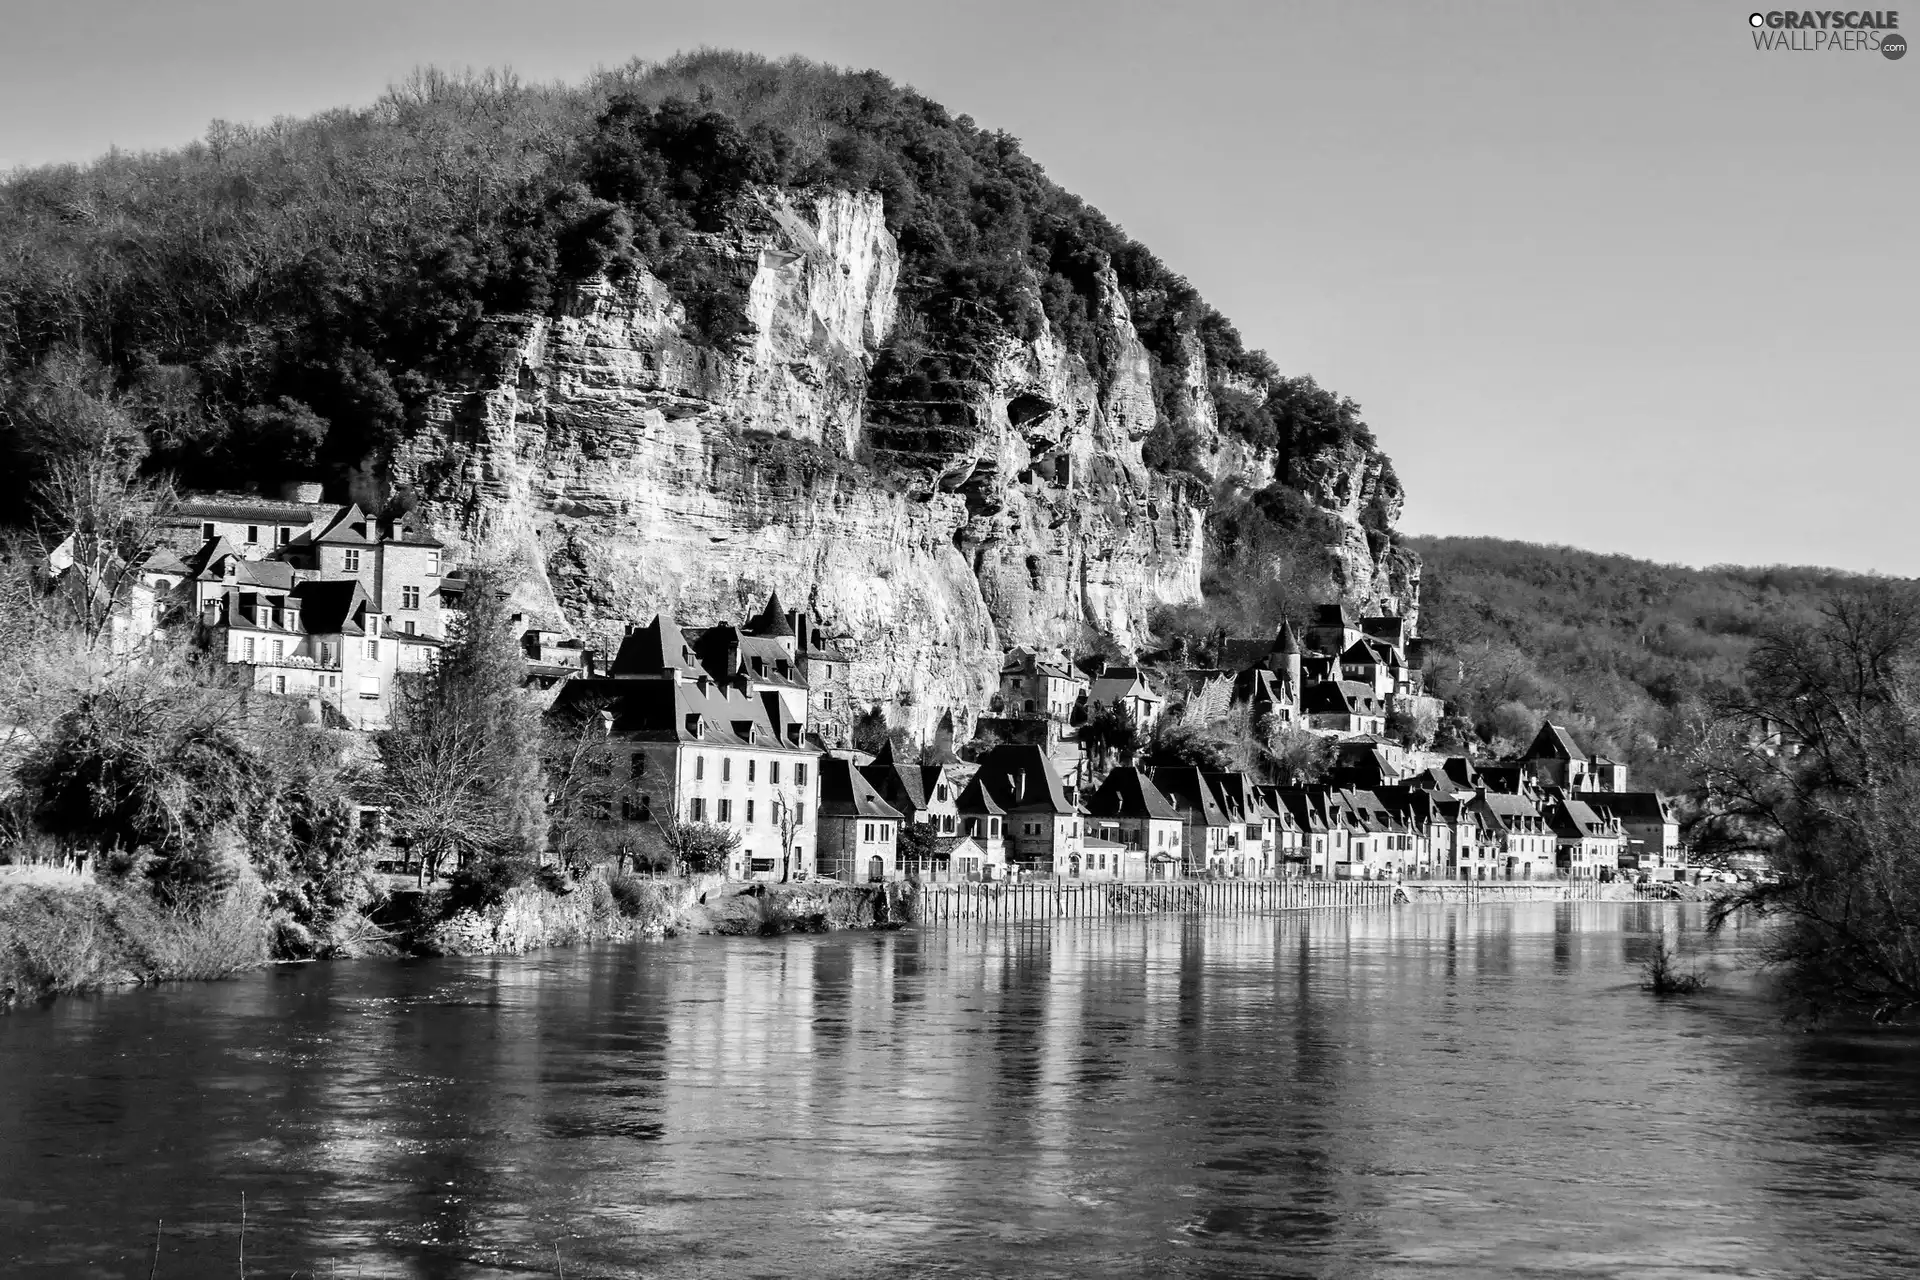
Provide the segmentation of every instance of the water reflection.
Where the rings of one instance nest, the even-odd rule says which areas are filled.
[[[1636,970],[1660,935],[1719,964],[1745,935],[1704,936],[1697,909],[1658,904],[1555,904],[1276,917],[1196,917],[766,940],[706,939],[485,960],[321,965],[225,984],[74,1000],[0,1020],[0,1274],[145,1277],[157,1220],[165,1219],[160,1276],[235,1275],[240,1193],[248,1198],[250,1274],[675,1276],[976,1274],[1395,1275],[1909,1275],[1920,1269],[1920,1097],[1910,1036],[1788,1034],[1737,977],[1692,1002],[1657,1002],[1637,990]]]

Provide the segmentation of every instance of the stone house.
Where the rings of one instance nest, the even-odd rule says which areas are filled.
[[[1008,866],[1032,874],[1066,875],[1081,854],[1085,819],[1075,789],[1065,782],[1044,750],[1032,744],[1004,744],[991,750],[980,762],[974,780],[1004,812]]]
[[[1105,667],[1091,678],[1087,698],[1087,708],[1117,705],[1124,711],[1143,740],[1151,734],[1165,707],[1165,697],[1153,689],[1138,667]]]
[[[933,840],[933,853],[924,865],[910,865],[903,854],[901,869],[906,872],[950,873],[950,856],[953,846],[966,837],[959,831],[958,786],[950,779],[945,765],[906,764],[895,760],[890,742],[870,764],[859,766],[860,773],[883,799],[902,814],[904,823],[920,828]]]
[[[821,777],[818,831],[821,876],[851,884],[896,880],[903,874],[898,859],[898,832],[905,815],[882,799],[850,759],[824,754],[817,758]]]
[[[1302,698],[1302,711],[1308,726],[1315,731],[1351,735],[1385,735],[1387,706],[1371,685],[1343,680],[1330,680],[1308,686]]]
[[[755,691],[745,676],[723,683],[708,675],[677,626],[662,616],[625,637],[611,675],[576,678],[561,685],[549,717],[569,717],[577,723],[598,715],[608,736],[619,741],[626,761],[619,812],[607,821],[626,823],[639,846],[662,850],[657,814],[683,822],[716,823],[732,829],[741,841],[727,873],[734,878],[769,880],[804,879],[818,872],[816,833],[820,784],[815,748],[805,739],[803,719],[793,717],[777,691]]]
[[[977,774],[961,787],[955,801],[958,818],[958,832],[962,839],[980,850],[980,864],[976,867],[962,866],[963,855],[956,850],[949,853],[949,865],[955,875],[978,874],[981,879],[1004,879],[1007,872],[1006,837],[1006,812],[983,786]]]
[[[1680,842],[1680,826],[1669,799],[1655,792],[1605,791],[1581,791],[1572,796],[1620,825],[1623,841],[1621,865],[1640,870],[1652,870],[1685,865],[1685,851]]]
[[[1137,853],[1140,878],[1173,879],[1183,866],[1182,844],[1186,821],[1142,768],[1124,764],[1113,769],[1086,801],[1087,813],[1097,821],[1103,836]]]
[[[1266,805],[1253,779],[1243,772],[1210,772],[1204,775],[1229,823],[1227,875],[1262,878],[1273,873],[1274,840],[1277,817]]]
[[[1088,693],[1089,681],[1062,658],[1044,656],[1024,645],[1008,651],[1002,666],[999,685],[1000,714],[1010,717],[1043,717],[1067,722]]]
[[[1554,834],[1556,867],[1560,873],[1576,879],[1597,878],[1603,870],[1610,875],[1618,869],[1624,841],[1619,824],[1578,799],[1555,798],[1546,806],[1545,817]]]
[[[1488,879],[1529,879],[1551,875],[1556,864],[1556,843],[1554,833],[1531,797],[1525,794],[1511,794],[1482,789],[1477,791],[1469,803],[1474,810],[1486,843],[1492,847],[1494,857],[1485,861],[1489,870]]]
[[[1149,776],[1184,822],[1182,845],[1186,859],[1185,870],[1188,875],[1226,875],[1232,860],[1239,852],[1235,825],[1221,807],[1215,792],[1202,771],[1192,766],[1163,766],[1152,770]]]

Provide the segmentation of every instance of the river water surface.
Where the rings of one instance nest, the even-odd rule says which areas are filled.
[[[238,1277],[244,1193],[246,1276],[1035,1276],[1920,1276],[1920,1041],[1908,1033],[1793,1033],[1737,973],[1690,1001],[1659,1001],[1636,988],[1636,968],[1658,931],[1681,935],[1711,966],[1729,963],[1752,935],[1700,936],[1698,907],[1644,904],[1534,904],[1263,917],[1169,917],[754,940],[701,938],[484,959],[316,964],[217,983],[64,1000],[0,1018],[0,1276]]]

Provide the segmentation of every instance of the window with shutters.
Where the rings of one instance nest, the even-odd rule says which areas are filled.
[[[781,780],[781,765],[779,761],[770,761],[769,766],[769,781],[771,785],[778,785]]]
[[[255,660],[255,643],[254,639],[249,637],[243,640],[243,661],[250,663]]]
[[[704,756],[696,754],[694,761],[694,777],[696,781],[704,779]]]
[[[749,798],[745,803],[744,822],[751,825],[755,820],[755,801]]]
[[[721,764],[721,782],[729,782],[731,779],[731,757],[723,757]]]
[[[689,801],[689,820],[697,823],[706,821],[706,803],[704,798],[694,798]]]
[[[717,801],[717,817],[719,822],[724,823],[730,822],[732,818],[732,803],[730,799],[723,798]]]
[[[806,786],[808,778],[808,768],[807,763],[796,763],[794,767],[795,773],[795,784],[801,786]]]

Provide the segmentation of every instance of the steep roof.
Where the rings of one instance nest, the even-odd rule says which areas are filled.
[[[1285,654],[1297,654],[1301,652],[1301,646],[1297,635],[1289,622],[1283,620],[1276,634],[1272,650]]]
[[[1159,787],[1183,818],[1190,812],[1199,814],[1204,825],[1225,827],[1231,822],[1221,807],[1212,787],[1201,770],[1193,766],[1165,766],[1152,770],[1151,777],[1154,784]]]
[[[1592,807],[1576,799],[1563,799],[1550,807],[1548,814],[1549,822],[1557,835],[1568,838],[1592,838],[1612,835],[1611,820],[1594,811]]]
[[[777,590],[769,593],[767,605],[745,629],[751,635],[768,638],[798,638],[780,603]]]
[[[1587,753],[1582,750],[1564,727],[1546,721],[1526,752],[1520,757],[1524,761],[1547,758],[1567,760],[1587,760]]]
[[[961,791],[956,802],[957,812],[970,815],[977,814],[1004,815],[1006,811],[985,788],[976,774]]]
[[[357,503],[352,503],[337,512],[311,540],[316,544],[362,546],[377,542],[377,532],[370,518]]]
[[[1358,682],[1339,680],[1332,680],[1309,686],[1302,699],[1304,711],[1310,714],[1369,714],[1378,711],[1378,699],[1372,687]]]
[[[1179,819],[1180,815],[1166,796],[1154,783],[1144,770],[1127,764],[1111,770],[1099,788],[1087,799],[1088,813],[1104,817],[1160,819]]]
[[[697,657],[676,624],[664,614],[657,614],[649,623],[624,637],[610,666],[610,674],[617,677],[649,676],[663,674],[669,669],[691,670],[699,665]]]
[[[1575,791],[1573,795],[1596,810],[1632,822],[1671,822],[1675,820],[1669,808],[1670,801],[1658,792]]]
[[[1002,744],[991,751],[981,760],[976,779],[1007,812],[1048,812],[1056,814],[1072,814],[1078,807],[1068,799],[1065,785],[1044,749],[1028,744]]]
[[[553,706],[556,713],[595,707],[612,714],[612,732],[644,740],[793,751],[801,749],[798,722],[783,719],[777,694],[758,695],[703,677],[692,680],[638,680],[610,677],[570,678]]]
[[[1089,702],[1104,704],[1131,697],[1151,702],[1163,702],[1164,698],[1154,690],[1137,667],[1108,667],[1102,674],[1092,678],[1089,691]]]
[[[304,582],[293,588],[291,594],[299,602],[304,630],[311,635],[362,635],[363,629],[356,616],[371,603],[363,585],[356,579]]]
[[[926,769],[919,765],[896,762],[890,741],[872,763],[860,767],[860,773],[886,800],[908,814],[928,808],[933,785]],[[935,779],[940,771],[938,766],[932,766],[931,773]]]
[[[819,813],[821,817],[890,819],[898,821],[904,817],[900,810],[887,803],[849,759],[843,757],[825,756],[819,760]]]

